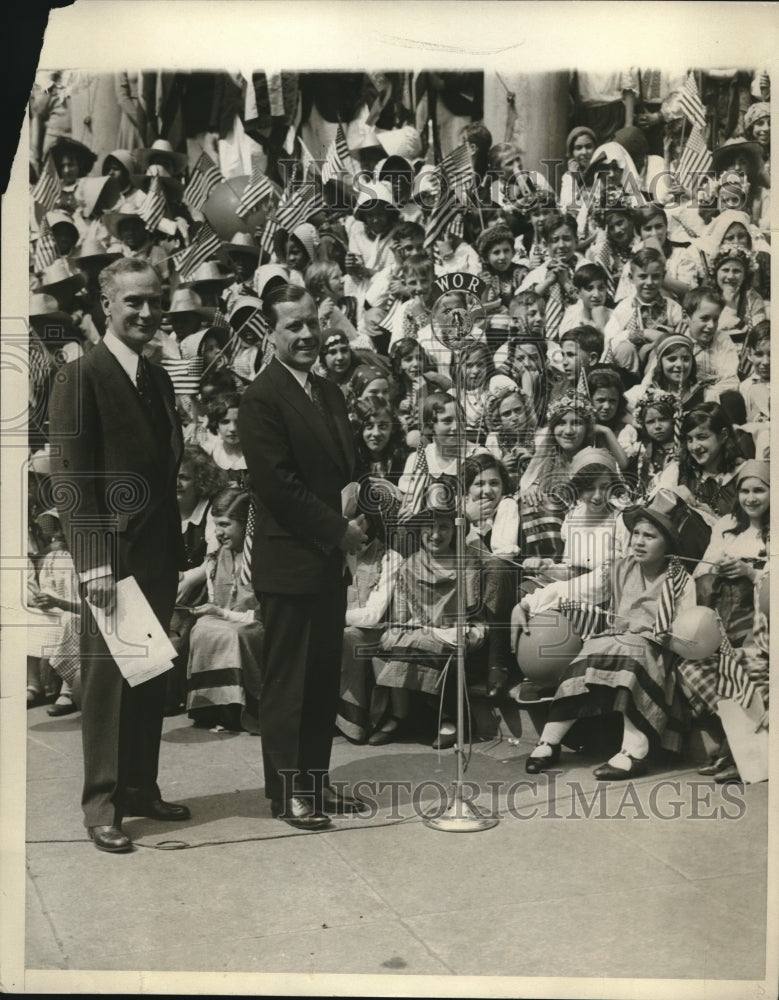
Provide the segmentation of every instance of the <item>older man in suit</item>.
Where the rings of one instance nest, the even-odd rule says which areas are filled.
[[[101,300],[107,319],[106,336],[92,351],[63,368],[51,394],[50,420],[55,499],[82,587],[82,597],[107,610],[115,606],[117,581],[133,575],[163,628],[167,630],[175,602],[178,574],[185,562],[176,493],[176,475],[182,452],[182,435],[172,385],[165,371],[143,359],[143,347],[153,338],[161,319],[160,283],[155,271],[144,261],[123,258],[108,267],[100,274]],[[81,638],[82,722],[85,776],[82,803],[88,832],[98,849],[117,853],[132,850],[131,842],[121,829],[123,815],[140,815],[168,821],[189,819],[188,807],[163,802],[157,780],[165,688],[165,674],[131,688],[121,675],[84,600]]]
[[[341,514],[341,491],[352,479],[355,461],[353,440],[344,399],[338,387],[310,372],[322,344],[315,300],[298,286],[283,285],[269,293],[264,306],[275,346],[275,357],[244,392],[239,412],[239,435],[247,464],[256,511],[252,556],[252,583],[258,595],[265,632],[263,674],[259,708],[266,795],[274,815],[301,829],[318,830],[330,825],[329,813],[346,814],[363,811],[365,805],[331,787],[328,772],[338,698],[346,598],[343,554],[358,551],[367,538],[360,520],[348,520]]]

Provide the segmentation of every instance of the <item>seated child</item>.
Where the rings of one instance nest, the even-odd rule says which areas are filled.
[[[698,381],[706,385],[703,398],[708,401],[718,401],[723,392],[738,389],[738,352],[728,333],[718,328],[719,320],[725,301],[717,290],[709,286],[703,285],[688,291],[684,298],[682,308],[686,323],[686,332],[693,343],[693,351]]]
[[[435,277],[452,272],[464,272],[477,275],[481,272],[481,262],[478,254],[472,246],[464,241],[462,216],[457,216],[444,233],[434,244],[437,257],[435,264]]]
[[[578,268],[573,275],[573,284],[578,294],[578,301],[566,308],[560,327],[560,335],[573,328],[585,324],[594,326],[603,332],[613,310],[605,306],[607,295],[607,274],[599,264],[586,263]]]
[[[560,328],[566,307],[577,301],[578,293],[572,282],[573,272],[586,261],[576,250],[577,237],[575,220],[555,213],[546,220],[543,229],[548,248],[548,258],[544,263],[527,274],[520,287],[520,291],[531,290],[545,298],[545,328],[547,340],[559,340]]]
[[[746,347],[751,373],[739,386],[739,390],[745,402],[747,424],[758,424],[770,422],[770,322],[764,321],[752,327],[746,341]]]

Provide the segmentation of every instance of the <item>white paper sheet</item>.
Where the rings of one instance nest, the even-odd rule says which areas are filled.
[[[732,754],[742,780],[748,784],[760,782],[768,779],[769,770],[768,763],[769,735],[766,728],[756,729],[756,720],[762,716],[765,709],[759,696],[755,693],[747,711],[731,699],[723,699],[719,701],[717,710],[722,722]]]
[[[116,607],[108,617],[104,610],[87,602],[106,642],[109,651],[130,686],[135,686],[170,670],[176,651],[147,601],[134,577],[128,577],[118,582],[116,588]]]

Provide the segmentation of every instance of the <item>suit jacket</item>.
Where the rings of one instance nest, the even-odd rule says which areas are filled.
[[[149,580],[186,567],[186,562],[176,495],[176,477],[183,449],[182,432],[176,410],[172,383],[164,370],[152,364],[148,366],[152,382],[163,402],[169,426],[168,437],[162,441],[132,382],[102,341],[83,357],[62,367],[52,390],[50,416],[54,496],[66,538],[78,573],[109,564],[117,580],[130,575]]]
[[[248,468],[256,514],[252,553],[252,582],[256,591],[285,594],[312,594],[335,584],[342,578],[343,559],[339,544],[348,523],[341,513],[341,490],[353,478],[355,462],[354,444],[344,398],[338,386],[320,378],[323,397],[334,421],[337,443],[313,402],[288,370],[274,358],[244,392],[239,410],[238,431]]]

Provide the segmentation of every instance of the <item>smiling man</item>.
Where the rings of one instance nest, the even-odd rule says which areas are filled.
[[[282,285],[265,298],[264,311],[272,331],[275,356],[243,394],[237,427],[249,474],[256,515],[252,552],[252,583],[259,600],[264,628],[263,679],[259,710],[266,797],[271,800],[272,814],[301,829],[318,830],[331,825],[329,815],[363,812],[365,806],[330,786],[328,770],[338,702],[346,600],[343,555],[358,551],[367,538],[361,522],[342,517],[341,491],[351,481],[355,463],[353,440],[343,395],[337,386],[310,373],[322,342],[315,301],[299,286]]]
[[[63,367],[54,383],[50,409],[51,445],[55,496],[61,521],[81,583],[82,598],[109,610],[116,602],[116,582],[133,575],[164,630],[168,628],[174,606],[178,574],[185,561],[176,494],[176,478],[182,451],[182,434],[175,407],[173,388],[167,373],[144,359],[141,352],[157,331],[161,318],[160,284],[156,273],[145,261],[129,258],[118,261],[100,272],[101,301],[108,323],[104,340],[79,359]],[[189,819],[189,809],[162,801],[157,779],[166,679],[164,674],[131,688],[123,678],[96,627],[86,602],[81,613],[82,728],[85,776],[82,800],[86,827],[98,850],[124,853],[133,847],[121,828],[123,815],[141,815],[164,821]]]

